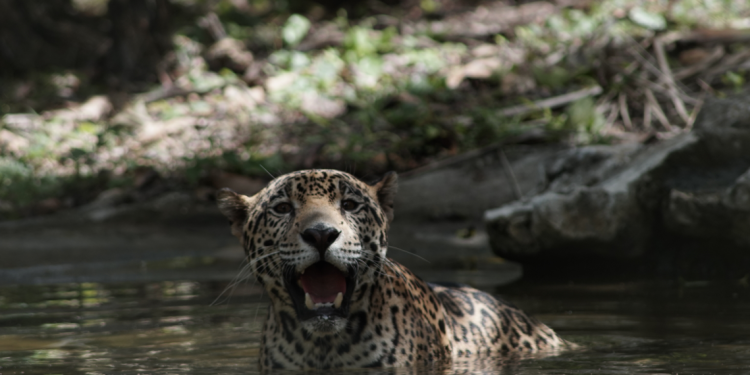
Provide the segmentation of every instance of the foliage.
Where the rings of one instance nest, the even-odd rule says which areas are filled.
[[[216,168],[243,175],[266,176],[264,168],[277,172],[304,167],[361,165],[369,173],[388,169],[407,170],[435,159],[480,147],[532,130],[544,130],[550,139],[580,144],[612,141],[624,127],[612,99],[624,95],[635,99],[629,102],[634,111],[642,110],[643,97],[635,95],[640,72],[627,71],[634,57],[607,62],[637,41],[650,41],[661,32],[690,30],[700,27],[735,28],[750,18],[750,5],[740,0],[694,1],[605,0],[580,8],[555,5],[553,13],[495,32],[477,36],[450,35],[468,27],[446,10],[446,1],[420,1],[412,12],[422,12],[423,18],[395,22],[407,13],[395,6],[389,15],[357,4],[343,9],[325,9],[300,1],[252,0],[243,8],[233,1],[222,0],[212,8],[229,38],[240,40],[227,52],[217,55],[219,43],[195,22],[185,22],[172,39],[173,50],[164,57],[162,84],[145,93],[136,89],[125,103],[88,113],[91,95],[102,91],[84,71],[41,72],[21,80],[2,78],[0,94],[0,149],[0,201],[23,207],[45,197],[60,195],[69,181],[82,181],[105,173],[113,181],[128,181],[123,177],[136,168],[145,166],[194,186],[205,183],[206,172]],[[540,100],[597,84],[605,87],[601,98],[582,98],[558,109],[540,108],[504,117],[498,109],[523,104],[532,107]],[[742,90],[747,79],[744,69],[729,69],[709,82],[717,92]],[[181,0],[173,3],[197,13],[206,13],[208,5],[201,1]],[[101,2],[79,1],[78,5],[101,15]],[[163,94],[171,86],[173,93]]]
[[[296,14],[292,14],[287,20],[282,29],[282,37],[286,44],[293,47],[300,43],[307,33],[310,28],[311,24],[309,20],[303,16]]]

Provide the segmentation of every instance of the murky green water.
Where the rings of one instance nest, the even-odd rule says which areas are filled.
[[[0,286],[0,374],[195,374],[256,373],[260,323],[265,314],[266,301],[257,287],[245,284],[218,298],[217,305],[210,305],[227,288],[227,282],[162,281],[158,282],[109,284],[83,283],[42,286]],[[733,281],[714,283],[614,282],[578,284],[556,283],[532,284],[521,282],[495,290],[533,314],[570,340],[582,344],[586,348],[553,357],[512,360],[502,366],[484,364],[460,371],[469,373],[547,374],[750,374],[750,290],[745,283]]]

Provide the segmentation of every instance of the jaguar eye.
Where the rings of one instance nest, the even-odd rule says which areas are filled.
[[[341,202],[341,206],[344,210],[349,211],[356,209],[359,205],[356,201],[350,199],[346,199]]]
[[[280,214],[286,214],[291,212],[293,208],[291,204],[286,202],[282,202],[284,203],[280,203],[273,207],[274,211]]]

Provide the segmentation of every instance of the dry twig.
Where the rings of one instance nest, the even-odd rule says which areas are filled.
[[[690,130],[694,124],[698,114],[702,108],[703,103],[704,105],[705,93],[701,98],[699,102],[694,108],[689,120],[686,126],[686,130]]]
[[[678,114],[687,125],[689,117],[683,101],[678,97],[675,81],[665,55],[663,43],[660,38],[655,38],[653,45],[657,60],[663,74],[663,78],[667,86],[668,95],[669,95]]]
[[[673,131],[672,127],[669,122],[668,119],[661,108],[653,93],[650,89],[646,88],[645,93],[647,99],[650,105],[651,110],[657,119],[661,124],[667,131]]]
[[[702,60],[698,63],[688,67],[681,69],[673,74],[674,78],[678,80],[684,79],[699,73],[707,69],[717,61],[721,59],[725,55],[724,46],[717,46]]]
[[[651,118],[652,110],[652,106],[650,101],[646,101],[644,108],[643,124],[643,128],[646,132],[651,130],[651,124],[652,120]]]
[[[641,86],[646,87],[653,91],[661,94],[665,96],[669,96],[668,89],[656,83],[641,77],[636,79],[636,83]],[[699,100],[692,97],[685,93],[678,91],[677,94],[681,99],[682,101],[692,105],[696,105]]]
[[[700,30],[697,30],[685,35],[681,36],[680,40],[688,42],[707,43],[741,43],[750,41],[750,34],[745,30],[730,29],[718,30],[713,30],[704,29]]]
[[[527,105],[519,105],[501,109],[497,112],[502,116],[506,116],[506,117],[525,114],[541,109],[550,108],[556,108],[583,98],[600,94],[602,91],[602,87],[597,85],[593,87],[588,88],[572,92],[566,94],[537,101]]]
[[[605,129],[607,129],[611,128],[614,124],[619,114],[619,110],[617,105],[611,103],[606,105],[605,111],[609,109],[609,114],[606,119],[605,122]]]
[[[632,41],[632,45],[637,48],[632,49],[628,49],[628,53],[638,61],[648,71],[655,75],[661,80],[666,80],[666,75],[659,68],[655,66],[651,60],[644,56],[645,55],[651,56],[645,48],[631,37],[628,38]],[[684,93],[686,89],[684,86],[682,88],[680,82],[675,82],[675,86],[679,93]]]
[[[714,89],[707,83],[703,80],[701,79],[697,79],[697,82],[701,89],[708,93],[713,94],[711,95],[716,95],[716,93]]]
[[[623,120],[623,124],[626,130],[633,130],[633,127],[628,108],[627,103],[627,96],[621,91],[618,97],[618,100],[620,115]]]
[[[705,81],[709,83],[716,77],[734,68],[738,65],[743,63],[750,59],[750,49],[727,56],[722,63],[701,75],[701,78]]]

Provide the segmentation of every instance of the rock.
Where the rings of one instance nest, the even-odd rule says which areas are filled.
[[[491,245],[498,255],[512,259],[524,259],[552,251],[564,256],[597,254],[613,257],[631,257],[643,254],[648,232],[641,227],[648,225],[649,215],[639,207],[636,186],[642,174],[655,168],[674,150],[684,147],[694,142],[694,137],[686,134],[647,150],[637,145],[601,146],[584,147],[561,152],[551,158],[542,166],[545,178],[543,192],[528,199],[511,203],[497,209],[486,211],[485,216]]]
[[[697,120],[695,130],[652,145],[593,146],[561,151],[543,163],[544,180],[538,194],[485,212],[485,221],[491,245],[496,254],[505,258],[543,264],[606,263],[615,264],[625,259],[662,261],[674,265],[674,257],[701,259],[715,255],[723,259],[728,267],[750,264],[750,168],[750,97],[709,101]],[[685,261],[676,266],[679,272],[691,272],[701,265]],[[706,251],[722,246],[722,253]]]
[[[715,191],[702,192],[698,191],[693,192],[676,189],[671,189],[664,209],[664,216],[666,227],[672,231],[689,237],[710,239],[717,238],[733,241],[737,246],[750,248],[750,194],[750,168],[735,183],[726,188]]]
[[[728,128],[746,130],[750,130],[750,95],[743,97],[736,97],[724,99],[708,99],[704,105],[696,120],[694,128],[696,131],[709,132]]]
[[[515,200],[516,196],[513,187],[513,182],[496,151],[473,157],[461,162],[416,174],[405,174],[400,176],[399,189],[395,204],[397,211],[396,220],[413,218],[423,220],[450,219],[454,220],[462,218],[477,222],[471,224],[481,224],[481,217],[486,207],[495,207]],[[519,146],[506,147],[506,154],[521,192],[530,192],[545,179],[540,172],[539,165],[558,153],[560,146]]]
[[[58,211],[63,207],[63,203],[59,199],[55,198],[49,198],[39,201],[31,207],[35,214],[42,215],[46,215],[54,213]]]
[[[513,188],[513,181],[496,148],[474,153],[468,153],[444,160],[434,166],[399,175],[399,190],[395,201],[396,213],[390,232],[388,256],[405,265],[427,280],[460,282],[475,286],[488,287],[508,283],[521,277],[523,269],[515,262],[502,261],[493,255],[488,243],[487,235],[482,225],[482,216],[485,209],[515,200],[516,194]],[[567,146],[554,145],[550,146],[509,145],[503,148],[521,193],[531,191],[544,180],[538,165]]]
[[[117,188],[112,188],[102,192],[91,202],[79,208],[78,210],[81,214],[95,222],[105,220],[119,213],[120,211],[120,206],[133,200],[132,195],[128,190]]]

